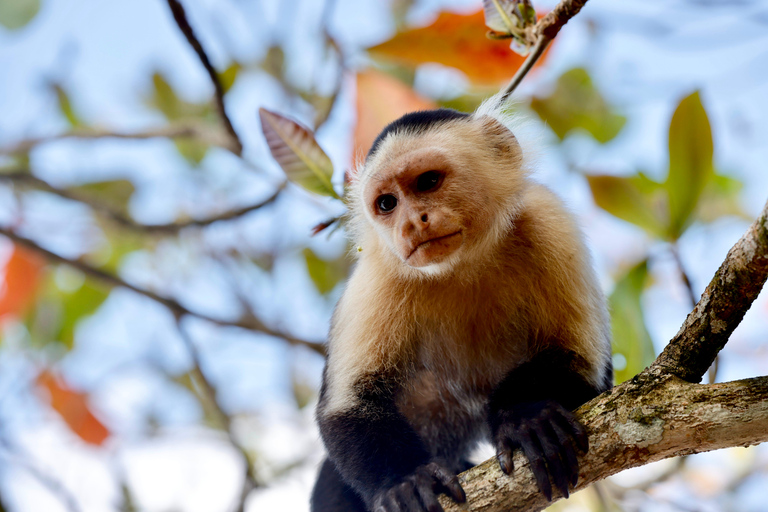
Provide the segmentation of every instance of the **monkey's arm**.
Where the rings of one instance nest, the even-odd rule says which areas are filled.
[[[500,465],[503,471],[509,474],[513,472],[512,453],[514,449],[521,448],[528,459],[540,489],[550,501],[552,494],[550,478],[566,498],[569,494],[568,485],[576,485],[578,478],[577,450],[588,451],[587,435],[582,425],[576,420],[571,411],[603,391],[591,383],[583,376],[589,372],[588,363],[578,354],[559,347],[552,347],[539,352],[529,361],[512,370],[495,389],[489,400],[489,422]]]
[[[353,405],[342,410],[328,411],[325,406],[329,399],[325,383],[321,393],[318,421],[322,437],[330,458],[343,478],[363,499],[369,509],[373,511],[397,512],[403,510],[442,510],[436,498],[436,493],[445,492],[459,502],[465,501],[465,495],[455,476],[437,462],[432,460],[422,441],[403,416],[397,411],[394,400],[395,387],[385,379],[377,379],[360,387]]]

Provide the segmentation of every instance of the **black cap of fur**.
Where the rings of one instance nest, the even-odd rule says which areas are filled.
[[[391,132],[404,131],[413,134],[418,134],[423,133],[436,126],[453,120],[466,119],[471,115],[451,109],[441,108],[442,109],[420,111],[409,113],[403,116],[387,125],[377,137],[373,143],[366,157],[366,161],[376,152],[383,141]]]

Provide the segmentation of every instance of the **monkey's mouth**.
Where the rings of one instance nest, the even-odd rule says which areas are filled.
[[[426,249],[436,245],[440,245],[439,242],[447,241],[453,237],[461,235],[461,230],[457,231],[449,234],[436,237],[423,241],[419,243],[411,250],[406,259],[406,260],[410,260],[410,258],[416,254],[419,249]]]

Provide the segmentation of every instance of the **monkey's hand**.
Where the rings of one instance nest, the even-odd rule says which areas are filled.
[[[510,410],[497,411],[491,426],[498,459],[502,471],[510,475],[514,470],[512,454],[515,449],[520,448],[528,459],[539,488],[548,500],[552,500],[552,489],[550,479],[565,497],[569,497],[569,484],[574,487],[578,480],[578,462],[576,454],[577,448],[585,453],[588,449],[588,436],[583,426],[578,422],[573,414],[555,401],[546,400],[542,401],[517,404]]]
[[[466,497],[464,491],[460,485],[457,476],[436,461],[417,467],[412,473],[393,486],[378,491],[374,496],[372,510],[376,512],[444,512],[437,499],[437,494],[443,492],[459,503],[466,502]]]

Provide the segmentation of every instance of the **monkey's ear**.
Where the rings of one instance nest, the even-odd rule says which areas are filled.
[[[488,115],[484,115],[478,118],[481,127],[487,138],[496,150],[503,154],[508,154],[514,157],[518,157],[522,156],[522,149],[516,137],[509,128],[493,117]]]

